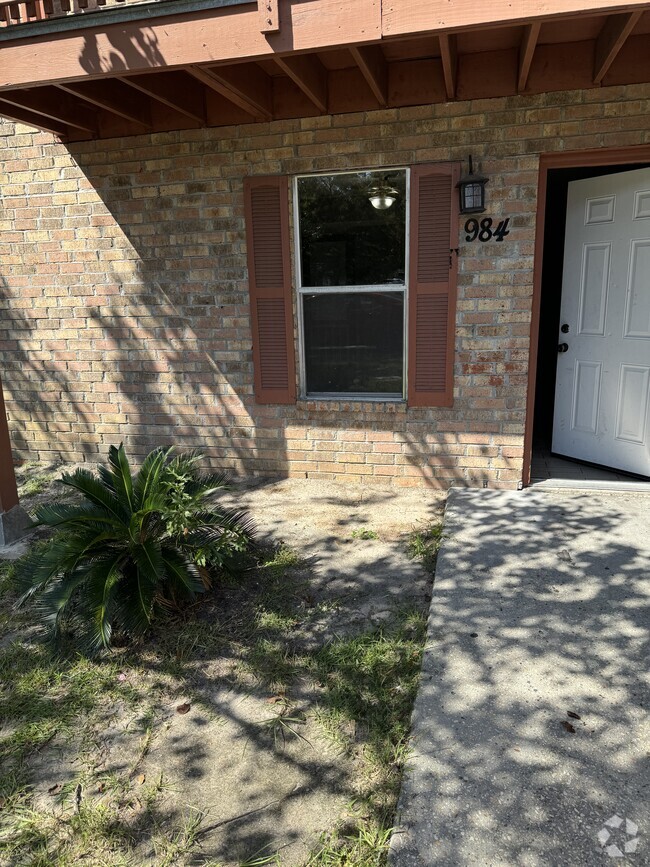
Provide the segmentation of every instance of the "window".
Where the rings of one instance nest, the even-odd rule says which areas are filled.
[[[405,386],[405,330],[408,212],[408,173],[405,168],[296,178],[295,194],[296,206],[299,308],[301,319],[301,382],[306,396],[339,396],[402,399]]]
[[[458,196],[454,193],[461,169],[457,163],[429,163],[398,169],[299,177],[292,180],[298,289],[299,378],[296,374],[296,353],[290,234],[290,180],[286,175],[244,177],[243,187],[250,307],[252,390],[257,404],[295,404],[298,380],[302,395],[384,399],[406,399],[409,407],[452,407],[454,391],[454,356],[458,227]]]

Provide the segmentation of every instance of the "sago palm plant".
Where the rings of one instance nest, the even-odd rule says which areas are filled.
[[[35,510],[35,526],[47,526],[57,531],[46,543],[36,546],[15,571],[20,605],[31,599],[48,631],[57,639],[65,625],[86,652],[109,647],[116,632],[129,637],[142,635],[161,611],[193,599],[209,586],[212,573],[228,568],[246,548],[254,528],[245,512],[229,510],[218,504],[217,495],[227,487],[224,475],[202,475],[198,468],[199,457],[196,453],[174,456],[172,448],[152,450],[137,473],[133,475],[123,446],[109,448],[108,464],[98,468],[98,475],[83,469],[62,476],[60,482],[82,494],[82,503],[42,505]]]

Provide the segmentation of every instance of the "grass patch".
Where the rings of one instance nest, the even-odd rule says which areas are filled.
[[[354,781],[354,801],[339,826],[326,833],[308,858],[308,867],[384,867],[408,745],[411,709],[417,688],[425,630],[424,611],[399,608],[383,627],[352,635],[348,625],[337,634],[338,611],[346,602],[324,592],[316,599],[310,580],[310,562],[286,544],[255,550],[243,580],[225,579],[204,599],[159,623],[145,644],[91,660],[71,652],[58,656],[31,631],[30,611],[12,613],[10,583],[14,565],[0,561],[0,637],[9,636],[0,653],[0,860],[17,867],[71,867],[80,861],[112,867],[150,863],[161,865],[212,863],[194,860],[203,840],[204,812],[187,806],[171,809],[165,779],[137,783],[147,769],[146,754],[157,738],[160,706],[181,694],[208,714],[215,711],[201,691],[203,672],[209,665],[210,691],[217,682],[272,695],[267,717],[259,723],[269,750],[280,751],[314,733],[314,719],[343,752]],[[82,759],[53,799],[51,809],[34,798],[31,767],[52,745],[73,743]],[[94,763],[111,711],[136,719],[138,745],[122,773],[102,772]],[[407,552],[433,571],[442,528],[434,526],[412,532]],[[267,850],[254,852],[239,867],[282,864],[281,856]],[[359,526],[351,537],[362,541],[380,538],[376,530]],[[295,701],[296,687],[312,689],[317,699]]]
[[[319,714],[324,729],[356,759],[359,785],[358,818],[328,837],[314,854],[309,864],[337,867],[367,867],[384,864],[408,749],[411,712],[418,685],[426,627],[424,613],[414,610],[399,611],[391,626],[346,639],[330,642],[315,654],[312,661],[315,674],[326,687]]]
[[[297,569],[302,567],[304,563],[298,553],[286,544],[282,543],[267,553],[263,551],[259,567],[274,578],[283,577],[286,570],[291,569]]]
[[[352,539],[359,540],[375,540],[379,539],[379,534],[375,530],[365,527],[361,527],[353,530],[351,534]]]
[[[326,837],[312,855],[308,863],[308,867],[382,867],[386,862],[391,836],[391,829],[381,828],[372,828],[363,825],[340,831]]]
[[[43,493],[56,494],[52,484],[61,476],[62,466],[58,465],[51,465],[44,469],[42,465],[34,462],[28,462],[21,466],[16,473],[18,488],[18,493],[21,500],[36,498]],[[56,491],[57,495],[61,492]]]
[[[434,573],[438,554],[443,538],[443,523],[438,523],[422,528],[417,528],[413,530],[409,536],[407,544],[407,554],[410,559],[417,559],[421,560],[423,566],[432,576]]]
[[[67,659],[55,656],[48,645],[23,643],[16,640],[0,654],[0,671],[2,707],[0,722],[7,725],[9,733],[0,737],[0,763],[10,760],[19,766],[32,753],[56,735],[66,738],[79,736],[81,721],[105,702],[121,702],[133,708],[144,698],[130,683],[119,681],[120,669],[116,662],[106,661],[99,664],[80,657]]]
[[[124,867],[152,860],[144,855],[153,849],[156,855],[155,865],[183,864],[183,856],[188,855],[194,845],[203,815],[191,810],[185,817],[159,809],[158,802],[163,787],[161,781],[150,786],[137,788],[122,778],[119,783],[111,786],[102,783],[101,794],[95,786],[78,802],[74,791],[60,798],[56,810],[34,809],[28,795],[18,789],[12,800],[5,802],[0,823],[0,859],[3,863],[28,867],[72,867],[79,862]]]

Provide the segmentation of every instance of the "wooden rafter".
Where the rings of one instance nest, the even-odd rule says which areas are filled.
[[[68,133],[68,128],[62,124],[28,110],[16,107],[10,103],[0,99],[0,116],[6,119],[26,124],[66,139]]]
[[[321,112],[327,112],[327,71],[316,55],[297,55],[289,57],[276,56],[275,60],[278,65],[294,82]]]
[[[204,85],[220,94],[248,113],[257,120],[269,120],[272,116],[272,84],[269,76],[254,64],[244,64],[233,67],[189,67],[185,70]]]
[[[439,40],[444,79],[447,98],[449,100],[455,99],[456,94],[458,60],[457,41],[455,34],[440,34]]]
[[[351,47],[351,54],[380,105],[387,105],[388,99],[388,65],[380,46],[363,46],[359,45]]]
[[[93,133],[97,132],[97,117],[93,111],[77,104],[66,94],[56,91],[52,91],[48,88],[43,92],[34,92],[26,89],[11,91],[3,91],[1,95],[2,101],[20,109],[27,110],[57,123],[87,132]]]
[[[628,37],[642,16],[641,10],[625,14],[608,16],[597,38],[595,52],[594,75],[594,83],[601,83]]]
[[[60,89],[89,103],[127,120],[138,124],[146,128],[150,128],[150,101],[138,95],[128,88],[120,81],[110,80],[100,80],[88,82],[62,83],[55,85]]]
[[[163,72],[154,74],[128,77],[123,76],[118,79],[131,87],[204,126],[206,122],[205,93],[202,87],[182,77],[182,74],[175,72]]]
[[[525,27],[520,47],[519,54],[518,73],[517,86],[518,92],[522,92],[526,87],[535,50],[538,40],[541,27],[541,22],[533,22]]]

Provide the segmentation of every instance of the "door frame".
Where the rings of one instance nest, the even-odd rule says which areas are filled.
[[[522,479],[522,487],[530,486],[532,458],[534,413],[539,337],[540,316],[542,295],[542,277],[548,172],[553,169],[568,168],[581,168],[650,162],[650,144],[608,149],[604,148],[557,153],[547,153],[540,156],[537,193],[538,199],[535,234],[533,286],[529,354]]]

